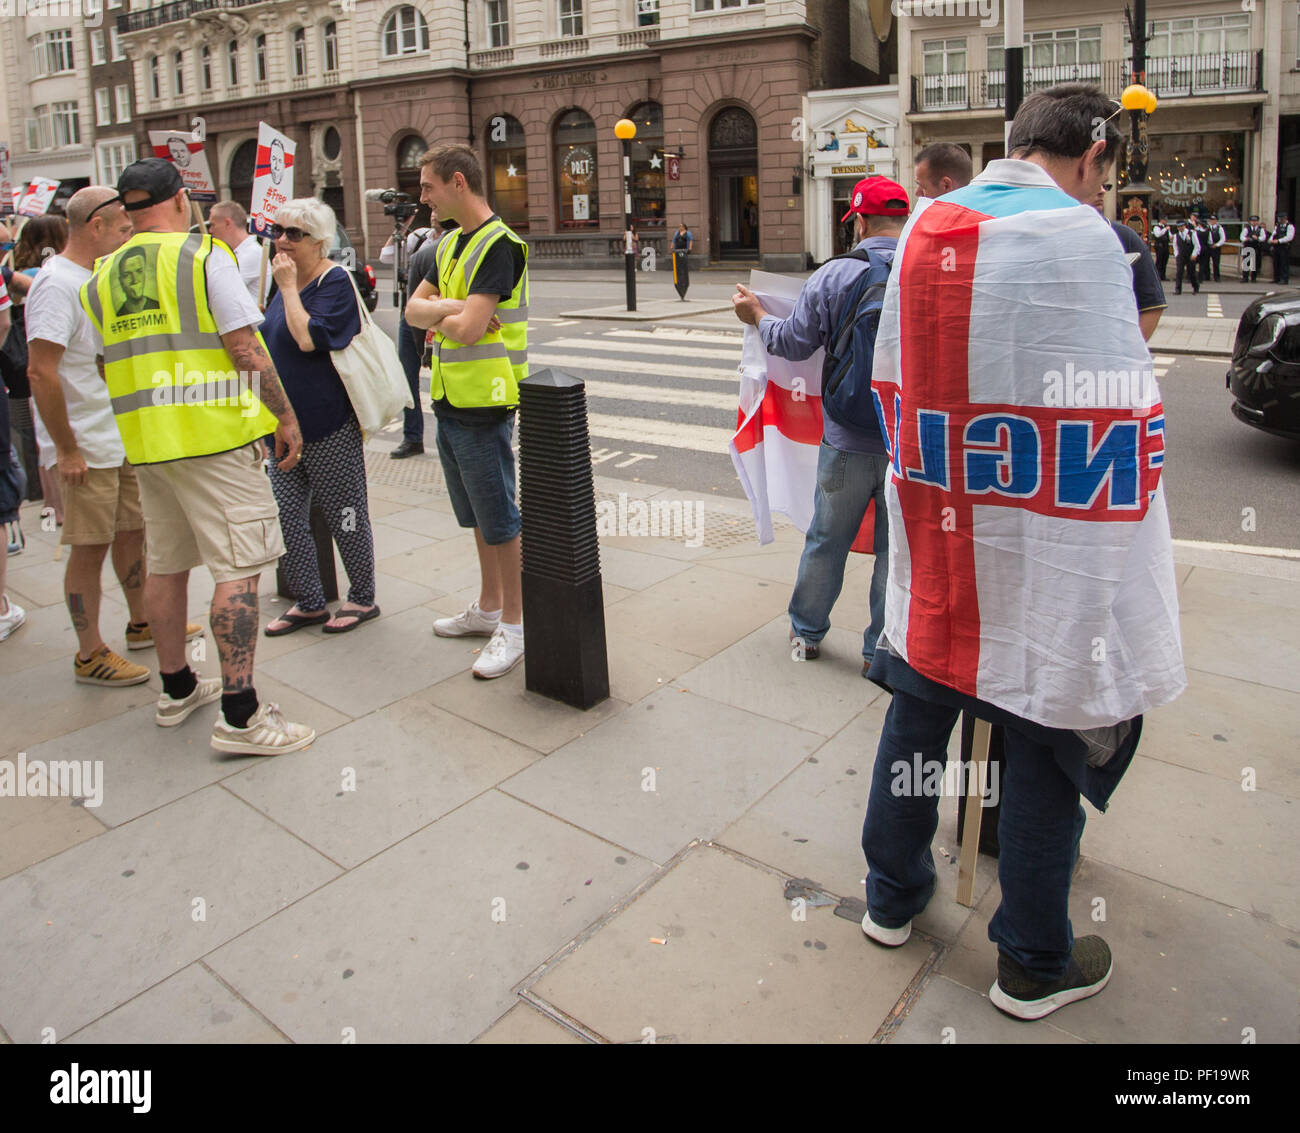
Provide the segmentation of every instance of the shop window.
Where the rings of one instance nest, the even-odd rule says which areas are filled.
[[[399,142],[396,153],[396,181],[398,190],[411,196],[413,200],[418,200],[420,195],[420,159],[430,147],[421,135],[409,135]]]
[[[639,228],[661,229],[665,227],[665,193],[666,171],[665,167],[662,106],[655,102],[646,102],[635,107],[628,116],[637,126],[637,134],[631,145],[632,204],[634,221]]]
[[[527,232],[529,228],[525,132],[521,123],[510,115],[501,114],[489,119],[486,133],[489,164],[488,170],[490,201],[494,210],[508,226],[517,232]]]
[[[559,227],[567,229],[596,228],[599,224],[596,143],[596,133],[593,121],[585,112],[575,109],[564,113],[556,123],[555,136]]]

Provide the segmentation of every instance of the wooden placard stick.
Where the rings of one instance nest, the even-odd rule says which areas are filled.
[[[203,216],[201,208],[197,201],[191,198],[190,203],[194,222],[198,225],[200,232],[204,235],[208,235],[208,230],[206,222]]]
[[[984,720],[975,718],[970,756],[965,786],[966,801],[959,864],[957,902],[967,907],[972,907],[974,886],[979,849],[980,833],[991,736],[990,724]]]
[[[270,242],[264,240],[262,244],[262,254],[260,266],[258,292],[258,306],[265,310],[267,286],[267,273],[270,254]]]

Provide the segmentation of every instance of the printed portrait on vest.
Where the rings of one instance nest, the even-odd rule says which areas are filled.
[[[130,248],[118,261],[116,276],[112,281],[112,291],[116,314],[120,317],[146,311],[160,309],[156,273],[157,247]]]

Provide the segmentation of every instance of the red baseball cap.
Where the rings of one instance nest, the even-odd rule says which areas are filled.
[[[877,175],[864,178],[855,186],[849,210],[841,217],[841,223],[854,214],[894,216],[907,216],[910,211],[909,199],[901,185],[885,177]],[[894,203],[890,208],[890,202],[902,202]]]

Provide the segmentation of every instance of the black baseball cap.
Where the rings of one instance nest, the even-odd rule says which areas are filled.
[[[119,178],[116,186],[119,197],[124,199],[127,192],[132,190],[148,192],[148,198],[123,206],[129,211],[138,211],[169,200],[185,187],[178,169],[169,161],[156,157],[148,157],[135,162],[125,168]]]

